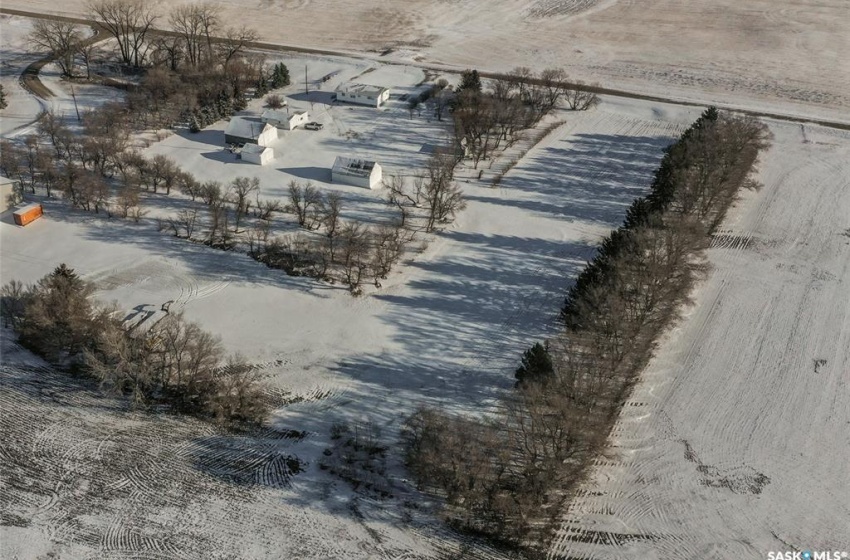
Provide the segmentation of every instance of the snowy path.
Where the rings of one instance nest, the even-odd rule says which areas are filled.
[[[774,147],[763,157],[760,192],[747,194],[733,211],[708,256],[713,269],[695,294],[695,303],[677,329],[669,334],[626,407],[613,433],[614,459],[600,461],[594,477],[573,505],[550,556],[554,558],[634,559],[765,558],[769,550],[850,550],[850,270],[850,133],[773,123]]]

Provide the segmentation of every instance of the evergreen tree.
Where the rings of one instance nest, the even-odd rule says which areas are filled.
[[[105,313],[96,309],[92,302],[92,295],[95,290],[93,285],[79,278],[72,268],[62,264],[50,274],[41,279],[32,289],[29,295],[19,331],[21,343],[49,360],[58,362],[78,357],[84,349],[91,346],[96,325],[108,318]]]
[[[482,93],[482,83],[478,71],[473,69],[474,70],[466,70],[461,73],[461,83],[456,89],[457,92],[465,91],[469,90],[478,93]]]
[[[2,85],[0,85],[0,109],[5,109],[8,105],[6,100],[5,93],[5,92]]]
[[[524,352],[521,362],[521,366],[516,370],[515,376],[517,380],[516,386],[519,387],[528,382],[540,382],[545,381],[553,376],[554,372],[553,363],[549,351],[548,341],[542,344],[538,342]]]
[[[261,73],[257,81],[255,97],[259,98],[265,95],[269,90],[269,82],[266,76]]]
[[[271,79],[271,88],[276,89],[284,87],[290,84],[290,78],[288,69],[284,63],[277,63],[273,68]]]

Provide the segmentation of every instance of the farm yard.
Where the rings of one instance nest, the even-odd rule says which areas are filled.
[[[832,45],[811,68],[791,56],[781,71],[765,66],[744,80],[728,47],[755,40],[754,58],[789,47],[777,40],[787,27],[820,24],[819,32],[793,38],[802,54],[831,41],[847,7],[829,2],[804,10],[805,1],[755,6],[745,17],[699,0],[688,14],[664,1],[648,6],[618,0],[495,2],[477,18],[471,15],[477,3],[430,2],[387,10],[336,0],[321,9],[349,10],[350,24],[330,33],[325,25],[293,25],[283,12],[318,21],[315,2],[264,2],[258,11],[238,0],[222,9],[260,30],[262,39],[350,52],[352,56],[262,51],[264,65],[286,64],[292,81],[274,91],[283,105],[269,113],[270,98],[251,98],[231,116],[193,124],[199,111],[168,128],[134,131],[131,150],[143,161],[173,161],[201,185],[231,186],[222,200],[231,205],[240,181],[250,195],[241,232],[219,243],[214,240],[215,206],[204,193],[172,185],[141,189],[136,217],[69,204],[68,197],[25,191],[25,202],[40,202],[45,214],[24,228],[15,225],[11,211],[0,215],[0,282],[34,283],[65,263],[94,288],[97,301],[114,305],[128,332],[145,332],[177,315],[198,324],[263,382],[263,398],[272,408],[262,424],[224,424],[182,414],[162,403],[137,408],[89,378],[73,376],[24,349],[4,314],[0,343],[0,555],[4,558],[205,558],[519,559],[523,553],[452,528],[442,499],[428,493],[406,461],[404,425],[420,407],[467,417],[497,418],[525,350],[564,331],[564,294],[599,251],[600,243],[648,191],[666,151],[703,112],[704,107],[605,95],[588,111],[552,110],[508,146],[478,161],[460,157],[451,177],[466,203],[434,227],[424,225],[421,200],[401,212],[415,236],[392,268],[351,285],[336,269],[317,274],[275,265],[255,248],[262,225],[273,239],[328,239],[326,218],[304,226],[292,188],[314,188],[321,205],[341,201],[340,224],[359,224],[371,232],[397,221],[405,189],[430,173],[455,140],[449,109],[437,119],[434,100],[411,104],[443,81],[448,92],[471,76],[454,72],[467,66],[493,70],[551,61],[575,76],[678,99],[698,98],[737,107],[837,120],[846,117],[842,69],[827,79],[811,75],[834,58]],[[604,448],[559,516],[547,559],[763,558],[773,550],[846,550],[850,492],[846,476],[850,315],[850,130],[766,119],[772,139],[756,167],[761,188],[744,192],[712,237],[695,288],[632,389]],[[40,75],[54,96],[40,100],[21,87],[17,75],[40,55],[26,52],[31,19],[0,14],[3,85],[10,105],[0,113],[0,137],[16,142],[39,129],[39,112],[47,108],[74,133],[88,134],[77,115],[132,94],[96,83],[68,83],[52,63]],[[706,12],[717,17],[712,26],[740,18],[730,35],[765,17],[759,36],[725,44],[712,31],[678,50],[634,31],[634,48],[627,58],[612,36],[663,9],[670,13],[659,25],[681,27]],[[391,90],[379,107],[342,102],[333,95],[352,83],[357,93]],[[347,158],[384,180],[359,186],[343,182],[338,165]],[[708,42],[721,51],[711,63],[695,48]],[[655,56],[655,49],[683,56],[686,65]],[[82,14],[75,0],[62,4],[63,14]],[[523,19],[505,23],[519,9]]]

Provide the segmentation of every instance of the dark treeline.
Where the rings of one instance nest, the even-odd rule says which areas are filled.
[[[220,340],[183,318],[181,314],[167,314],[153,325],[131,324],[120,320],[117,307],[99,305],[93,298],[94,286],[78,277],[73,270],[63,264],[30,287],[14,280],[0,289],[0,309],[4,324],[14,329],[21,344],[52,363],[75,373],[95,377],[108,392],[129,397],[135,405],[167,404],[176,411],[214,419],[221,422],[262,422],[270,407],[257,370],[237,355],[225,357]]]
[[[769,144],[766,126],[752,119],[719,114],[714,108],[707,110],[666,152],[648,195],[633,202],[623,225],[604,239],[598,253],[569,290],[562,313],[563,329],[554,339],[528,349],[517,372],[517,389],[505,397],[493,418],[478,420],[423,408],[407,421],[408,466],[421,487],[445,498],[444,515],[451,524],[515,546],[546,547],[566,502],[584,479],[594,458],[602,451],[621,408],[652,355],[659,336],[672,324],[703,268],[703,252],[741,188],[756,188],[749,176],[761,150]]]

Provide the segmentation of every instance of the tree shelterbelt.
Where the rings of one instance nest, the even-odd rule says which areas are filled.
[[[14,281],[0,288],[0,311],[5,324],[14,328],[22,345],[55,364],[97,379],[106,391],[129,397],[136,405],[163,403],[171,405],[175,410],[228,423],[236,421],[262,422],[268,412],[268,402],[257,370],[237,355],[225,357],[220,340],[183,318],[181,314],[168,314],[145,331],[122,322],[115,307],[99,305],[94,298],[95,286],[81,279],[72,268],[62,264],[31,287]]]
[[[566,501],[586,476],[593,460],[602,450],[622,406],[652,355],[660,335],[677,319],[679,311],[704,267],[703,256],[711,237],[742,189],[759,187],[749,177],[761,151],[769,145],[767,126],[751,118],[721,114],[711,107],[668,149],[646,197],[636,199],[628,211],[624,223],[603,241],[596,256],[569,288],[561,314],[563,325],[561,332],[546,343],[536,343],[523,355],[515,390],[504,398],[498,413],[486,420],[454,416],[441,411],[422,409],[409,419],[406,433],[408,466],[420,486],[445,499],[445,515],[452,524],[518,546],[544,550]]]

